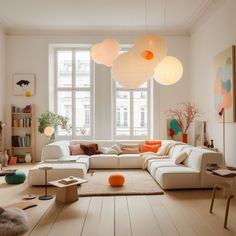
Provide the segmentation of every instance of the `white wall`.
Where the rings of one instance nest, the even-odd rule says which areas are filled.
[[[216,120],[214,110],[214,95],[213,93],[215,73],[214,68],[214,56],[221,51],[230,46],[236,44],[236,26],[235,28],[236,16],[235,12],[236,6],[236,0],[226,0],[225,5],[216,12],[202,25],[191,35],[190,42],[191,68],[190,67],[191,75],[190,73],[191,81],[191,99],[198,104],[201,110],[204,114],[204,118],[207,122],[207,129],[210,139],[213,139],[216,147],[223,151],[222,142],[222,123],[218,123]],[[230,165],[236,165],[236,144],[235,146],[236,123],[226,123],[226,163]]]
[[[10,119],[10,113],[9,109],[11,104],[22,106],[26,104],[32,103],[36,104],[36,117],[40,117],[40,114],[48,110],[48,45],[54,43],[64,43],[87,44],[97,42],[105,38],[104,36],[94,36],[90,35],[84,36],[51,36],[9,35],[7,38],[7,85],[8,97],[7,101],[8,113],[8,119]],[[166,118],[164,114],[165,110],[179,102],[188,101],[189,99],[189,49],[189,37],[179,36],[166,38],[169,50],[169,54],[177,56],[183,63],[184,69],[184,75],[182,80],[175,85],[169,87],[159,86],[159,88],[155,82],[154,97],[154,138],[166,138]],[[95,106],[96,126],[96,139],[111,139],[111,99],[110,86],[111,88],[110,71],[104,66],[96,65],[96,75],[95,82],[97,86],[95,97],[96,102]],[[36,95],[29,98],[16,96],[12,96],[12,75],[15,73],[36,73]],[[36,157],[39,161],[42,147],[46,142],[46,138],[37,132],[36,143]],[[138,36],[116,35],[115,37],[124,44],[134,43]],[[7,143],[10,145],[10,138]]]
[[[6,59],[5,56],[6,56],[5,52],[6,48],[5,41],[5,35],[2,29],[0,29],[0,119],[1,121],[5,121],[5,112],[4,114],[5,99],[6,95],[5,90],[5,83],[6,79],[5,74],[5,63]]]

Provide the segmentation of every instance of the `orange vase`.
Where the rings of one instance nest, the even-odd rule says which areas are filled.
[[[183,133],[182,136],[182,142],[187,143],[188,141],[188,137],[187,133]]]

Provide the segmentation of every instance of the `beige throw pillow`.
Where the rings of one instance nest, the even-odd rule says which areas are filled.
[[[187,152],[183,151],[181,152],[180,152],[173,157],[173,162],[174,160],[175,164],[180,164],[185,161],[185,160],[188,156]]]
[[[168,154],[168,148],[170,144],[169,143],[165,143],[164,145],[163,143],[156,154],[160,156],[163,156]]]

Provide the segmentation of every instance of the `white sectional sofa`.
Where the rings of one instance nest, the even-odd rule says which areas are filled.
[[[108,147],[115,144],[126,143],[136,143],[140,144],[144,141],[122,141],[98,140],[94,141],[59,141],[45,146],[42,151],[42,163],[36,166],[30,171],[28,180],[30,185],[44,185],[44,176],[42,171],[38,168],[43,165],[52,166],[54,169],[49,172],[48,181],[56,180],[57,179],[67,177],[71,175],[79,177],[83,177],[89,169],[108,169],[142,168],[143,166],[144,159],[141,154],[122,154],[118,155],[114,154],[101,154],[89,156],[86,155],[72,156],[77,160],[70,163],[70,161],[64,163],[65,159],[71,158],[69,149],[69,145],[73,145],[79,143],[97,143],[101,147]],[[222,162],[222,155],[219,153],[211,151],[207,149],[199,148],[184,144],[180,144],[169,140],[163,140],[161,143],[172,142],[177,144],[171,148],[169,155],[164,158],[153,155],[155,159],[150,158],[148,161],[147,169],[151,175],[163,189],[174,189],[197,188],[208,188],[213,187],[214,184],[223,180],[215,176],[211,176],[206,173],[206,165],[215,163],[221,166]],[[183,151],[185,151],[188,155],[184,163],[179,164],[175,164],[174,159],[177,154]],[[63,167],[65,170],[63,173]]]

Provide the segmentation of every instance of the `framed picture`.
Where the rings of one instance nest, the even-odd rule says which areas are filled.
[[[215,56],[214,61],[216,72],[216,76],[214,84],[215,109],[217,120],[221,122],[222,118],[220,118],[219,113],[223,107],[225,110],[225,122],[234,122],[236,121],[235,116],[235,87],[236,83],[235,68],[235,46],[231,46],[218,54]]]
[[[182,139],[182,129],[179,125],[179,124],[178,120],[174,119],[167,119],[167,139],[173,139],[171,140],[181,141]]]
[[[206,122],[204,121],[196,121],[194,124],[194,146],[204,146],[205,137],[206,127]]]
[[[19,96],[23,96],[27,94],[30,96],[36,95],[35,94],[35,74],[25,73],[26,74],[21,73],[23,74],[14,74],[13,77],[13,94]]]

